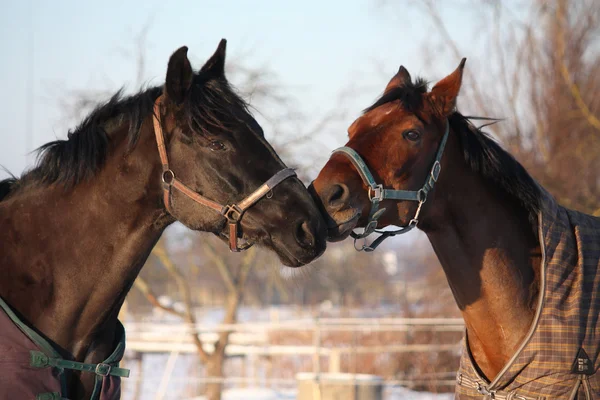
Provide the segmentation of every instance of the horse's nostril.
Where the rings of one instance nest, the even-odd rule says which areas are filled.
[[[299,245],[304,248],[308,248],[314,246],[315,242],[315,237],[309,225],[308,221],[300,221],[297,223],[295,233],[296,239]]]
[[[326,202],[328,208],[337,210],[343,207],[347,201],[349,196],[349,191],[346,185],[342,184],[334,184],[329,190],[328,196]]]

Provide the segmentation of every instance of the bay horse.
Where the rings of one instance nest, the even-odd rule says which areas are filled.
[[[192,69],[185,46],[174,52],[169,59],[164,86],[151,88],[126,98],[119,93],[93,111],[67,138],[43,145],[36,166],[18,179],[12,178],[0,181],[0,267],[2,271],[0,282],[0,399],[112,399],[120,396],[120,378],[129,374],[118,366],[124,347],[124,330],[117,317],[124,299],[154,246],[167,226],[177,221],[191,229],[219,234],[235,252],[257,243],[277,253],[283,265],[298,267],[308,263],[325,251],[327,230],[321,214],[307,190],[292,169],[288,169],[264,137],[263,130],[249,112],[247,105],[235,92],[224,76],[226,41],[222,40],[215,52],[196,74]]]
[[[384,239],[418,228],[426,234],[442,266],[466,327],[461,361],[457,376],[456,397],[462,399],[551,399],[600,398],[599,352],[600,346],[600,219],[562,207],[524,168],[518,161],[456,109],[466,58],[457,69],[440,81],[429,91],[423,78],[414,80],[402,65],[386,87],[382,96],[350,125],[347,145],[335,151],[309,188],[327,217],[329,241],[340,241],[352,235],[359,250],[373,251]],[[372,243],[359,244],[372,233],[381,234]],[[376,229],[389,226],[401,227],[394,231]]]

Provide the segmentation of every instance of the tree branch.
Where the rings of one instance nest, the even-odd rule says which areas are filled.
[[[150,288],[147,282],[142,277],[138,276],[134,283],[134,287],[136,287],[154,307],[158,308],[164,311],[182,318],[186,317],[184,314],[176,310],[172,307],[166,306],[161,304],[156,296]]]
[[[570,91],[572,96],[584,117],[592,127],[600,131],[600,120],[592,113],[583,99],[579,87],[571,78],[570,73],[565,58],[565,27],[566,23],[565,0],[559,0],[556,9],[557,27],[558,33],[557,38],[558,52],[558,56],[560,64],[560,71],[562,76]]]
[[[455,58],[459,61],[462,57],[461,52],[455,41],[450,34],[438,10],[435,5],[435,1],[431,0],[427,0],[425,5],[434,24],[440,34],[449,46]],[[474,95],[476,99],[476,103],[482,108],[482,112],[486,115],[488,115],[488,108],[484,105],[488,103],[485,101],[478,84],[474,79],[471,86]]]
[[[242,264],[239,270],[235,280],[235,288],[237,293],[243,291],[246,281],[256,256],[256,250],[253,248],[247,250],[243,258]]]
[[[253,248],[247,250],[245,256],[243,257],[242,264],[236,278],[235,287],[235,291],[230,291],[227,297],[227,302],[223,324],[234,324],[237,319],[237,312],[239,304],[242,299],[245,286],[248,277],[256,255],[256,250]],[[224,331],[219,334],[219,338],[215,344],[215,353],[223,351],[227,345],[231,331]]]
[[[229,292],[233,292],[236,290],[233,278],[231,272],[228,267],[223,258],[219,256],[213,247],[206,241],[205,248],[206,252],[210,259],[215,263],[220,274]]]
[[[185,303],[185,313],[181,317],[190,325],[192,339],[197,349],[201,361],[205,363],[209,360],[210,356],[208,352],[206,352],[204,348],[198,332],[196,329],[196,319],[193,313],[191,297],[189,287],[187,281],[183,275],[174,264],[167,254],[163,243],[161,242],[153,248],[153,252],[159,259],[165,268],[175,279],[182,294],[184,305]]]

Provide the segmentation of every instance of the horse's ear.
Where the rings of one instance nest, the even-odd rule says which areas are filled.
[[[407,86],[411,84],[411,77],[408,71],[401,64],[398,71],[394,77],[390,81],[386,87],[384,93],[388,92],[392,89],[402,86]]]
[[[164,89],[166,96],[177,104],[183,103],[190,89],[192,83],[193,75],[191,64],[187,57],[188,48],[183,46],[173,53],[169,60],[165,85],[165,89]]]
[[[465,62],[467,58],[463,58],[460,63],[457,69],[440,81],[434,86],[429,94],[431,101],[436,109],[445,117],[449,116],[455,109],[458,95],[460,90]]]
[[[225,60],[226,50],[226,39],[222,39],[219,44],[215,52],[199,71],[208,74],[213,77],[220,77],[224,75]]]

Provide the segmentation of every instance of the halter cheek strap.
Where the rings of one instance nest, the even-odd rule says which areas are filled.
[[[433,188],[438,179],[441,169],[441,160],[449,134],[449,124],[448,122],[437,152],[436,157],[424,184],[421,189],[415,191],[384,189],[383,184],[377,184],[367,165],[358,153],[353,149],[349,147],[342,147],[333,151],[333,154],[339,153],[349,158],[355,168],[363,181],[368,188],[368,195],[371,205],[367,224],[362,233],[350,232],[355,242],[355,248],[359,251],[363,251],[371,252],[387,238],[408,232],[417,226],[419,217],[423,204],[426,202],[428,194]],[[419,203],[414,216],[407,225],[396,231],[380,231],[376,230],[379,217],[385,212],[385,208],[379,209],[380,202],[385,199],[403,201],[416,201]],[[366,242],[359,247],[356,246],[356,240],[364,238],[375,232],[381,235],[367,246]]]
[[[176,218],[172,210],[171,199],[171,192],[174,188],[195,202],[205,206],[219,213],[227,219],[229,227],[229,235],[221,234],[221,237],[228,241],[229,245],[231,251],[236,252],[247,249],[254,244],[250,242],[246,242],[240,245],[238,242],[238,235],[239,225],[246,210],[268,194],[273,188],[281,183],[288,178],[296,176],[295,170],[289,168],[285,168],[279,171],[257,189],[248,196],[239,202],[229,205],[222,205],[201,195],[187,186],[177,179],[174,172],[170,169],[168,159],[162,127],[161,116],[161,106],[163,99],[162,95],[155,100],[153,121],[156,140],[159,154],[162,166],[162,171],[163,195],[165,208],[172,216]]]

